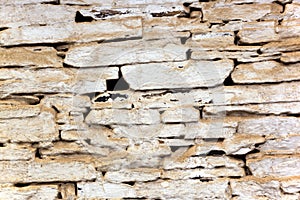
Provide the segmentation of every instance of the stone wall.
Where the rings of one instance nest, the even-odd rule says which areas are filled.
[[[203,0],[192,2],[173,0],[1,0],[0,11],[0,191],[0,200],[105,199],[181,199],[284,200],[300,200],[300,0]]]

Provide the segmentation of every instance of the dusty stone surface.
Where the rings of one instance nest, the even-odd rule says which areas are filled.
[[[0,9],[0,199],[26,200],[31,199],[77,199],[84,200],[117,199],[160,199],[164,200],[201,199],[246,200],[299,200],[300,110],[299,58],[300,44],[300,0],[231,0],[197,1],[169,0],[110,0],[106,1],[86,0],[2,0]]]

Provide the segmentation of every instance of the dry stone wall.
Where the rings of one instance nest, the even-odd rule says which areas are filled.
[[[0,200],[58,199],[77,200],[108,199],[170,199],[275,200],[300,200],[300,0],[202,0],[198,1],[164,0],[0,0]]]

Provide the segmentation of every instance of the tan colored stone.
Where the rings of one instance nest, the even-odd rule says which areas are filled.
[[[60,182],[77,181],[83,181],[92,180],[96,178],[96,172],[94,168],[90,165],[75,161],[71,162],[62,162],[45,160],[40,162],[35,162],[27,161],[29,162],[20,161],[16,161],[12,162],[4,161],[0,163],[0,169],[1,167],[0,174],[1,174],[0,178],[0,182],[5,183],[19,183],[42,182],[52,182],[56,181]]]
[[[289,135],[295,135],[300,133],[300,119],[299,119],[295,117],[280,117],[273,116],[269,117],[263,117],[244,120],[242,120],[239,124],[237,131],[239,133],[245,134],[256,135],[266,136],[272,138],[280,138],[285,137]]]
[[[292,52],[282,53],[281,57],[280,58],[281,61],[285,63],[290,63],[299,62],[300,60],[300,51],[296,51],[298,52]]]
[[[38,116],[30,118],[16,119],[6,119],[0,120],[0,142],[7,142],[9,141],[14,142],[31,142],[46,141],[50,141],[54,140],[58,138],[58,134],[57,126],[55,123],[55,115],[50,112],[42,111]]]
[[[66,64],[77,67],[90,67],[97,66],[120,65],[138,63],[158,62],[169,61],[181,61],[186,60],[186,53],[188,50],[188,48],[181,45],[179,41],[176,43],[171,43],[167,40],[146,41],[144,40],[129,40],[131,41],[126,41],[107,43],[96,44],[74,47],[69,50],[64,61]]]
[[[0,105],[0,119],[19,118],[31,117],[39,115],[41,110],[39,105],[3,105],[5,106]]]
[[[294,2],[296,3],[286,4],[285,9],[283,14],[283,18],[286,19],[299,19],[300,17],[299,12],[300,14],[300,4],[299,4],[300,2]]]
[[[158,63],[131,65],[120,67],[124,78],[132,89],[137,90],[157,89],[174,88],[182,88],[205,87],[210,87],[222,84],[226,77],[229,75],[233,68],[233,61],[229,60],[223,60],[214,62],[204,61],[197,61],[199,62],[192,61],[173,63]]]
[[[34,153],[35,150],[29,145],[21,145],[10,143],[6,144],[5,143],[4,147],[0,147],[0,160],[3,161],[3,160],[6,161],[25,160],[30,160],[34,158]]]
[[[206,49],[218,49],[226,47],[234,44],[234,33],[232,32],[222,32],[218,31],[220,32],[213,32],[199,33],[195,33],[191,36],[193,37],[187,41],[186,45],[190,47],[197,48],[201,50]]]
[[[251,200],[264,199],[270,199],[274,200],[277,199],[281,199],[280,189],[279,187],[280,185],[278,181],[274,181],[274,180],[263,182],[261,180],[249,179],[251,180],[244,179],[246,180],[243,179],[239,180],[230,180],[230,182],[232,190],[232,194],[235,195],[234,200],[238,200],[247,199]]]
[[[105,174],[104,178],[106,181],[118,183],[125,182],[131,182],[129,181],[138,182],[136,181],[142,182],[151,181],[155,180],[159,178],[161,173],[159,169],[143,168],[140,168],[136,169],[125,169],[118,171],[110,171]]]
[[[224,59],[237,59],[237,61],[243,62],[247,61],[255,56],[259,56],[258,55],[256,51],[233,51],[235,52],[227,51],[207,51],[205,50],[199,51],[196,50],[192,52],[191,57],[192,59],[199,60],[205,60]]]
[[[182,107],[179,107],[175,108],[167,109],[166,112],[165,110],[161,116],[161,119],[163,123],[183,122],[198,122],[199,118],[200,120],[200,115],[199,110],[196,109],[191,107],[186,107],[180,108]]]
[[[75,199],[76,197],[76,191],[75,184],[70,183],[66,183],[64,184],[60,184],[59,186],[59,190],[63,199]]]
[[[26,200],[30,199],[35,200],[39,199],[40,200],[53,200],[57,199],[58,189],[57,185],[41,185],[39,186],[35,185],[23,187],[15,187],[7,184],[3,184],[1,185],[0,186],[0,199],[21,200]]]
[[[136,183],[134,187],[136,191],[138,197],[154,198],[169,199],[198,199],[196,198],[203,199],[229,199],[231,195],[229,194],[228,189],[228,182],[225,180],[220,180],[208,182],[201,182],[198,180],[159,180],[159,181],[144,183]]]
[[[281,39],[280,41],[272,42],[269,43],[262,46],[261,51],[261,52],[265,53],[280,52],[287,52],[300,50],[300,37],[295,37],[293,38]]]
[[[295,38],[300,37],[300,19],[294,19],[290,20],[283,20],[280,26],[277,27],[278,34],[280,34],[281,38],[284,40],[290,38]]]
[[[11,105],[9,106],[16,105],[35,105],[39,103],[40,101],[40,99],[39,98],[35,96],[25,95],[19,96],[21,95],[5,95],[5,96],[0,102],[1,105]]]
[[[12,27],[16,28],[21,26],[36,25],[46,25],[59,23],[70,22],[74,22],[75,18],[76,11],[78,8],[71,6],[56,5],[46,4],[30,4],[28,5],[12,5],[8,6],[2,5],[0,7],[0,11],[1,27],[7,27],[11,28]]]
[[[265,144],[260,145],[258,149],[263,153],[266,154],[296,154],[300,153],[300,136],[298,135],[294,135],[296,136],[291,136],[283,138],[281,138],[273,140],[267,140]]]
[[[140,37],[142,33],[141,22],[141,18],[127,18],[126,20],[118,21],[120,20],[103,21],[99,21],[87,23],[60,23],[47,26],[40,26],[36,25],[32,26],[28,26],[4,30],[0,32],[0,45],[7,46],[25,44],[57,43],[64,42],[87,42],[107,40],[117,39],[121,39],[136,37]],[[115,30],[112,33],[111,30]],[[108,27],[104,29],[103,27]]]
[[[62,63],[61,59],[55,54],[57,53],[55,49],[51,47],[18,47],[14,48],[11,48],[7,49],[3,48],[0,48],[0,67],[18,66],[31,67],[35,67],[39,68],[44,67],[62,67]]]
[[[250,44],[255,43],[270,42],[275,41],[280,39],[280,36],[276,33],[275,26],[275,21],[264,21],[260,22],[250,22],[244,25],[242,29],[238,33],[238,37],[240,38],[239,43],[243,43]]]
[[[291,81],[295,81],[299,80],[300,74],[300,69],[299,71],[300,64],[284,65],[274,61],[264,61],[266,62],[262,62],[247,64],[242,64],[237,66],[232,73],[232,80],[236,83],[263,83],[274,82]]]
[[[282,178],[284,177],[299,176],[300,172],[300,157],[296,155],[297,156],[263,156],[259,158],[247,159],[247,165],[254,176],[261,177],[269,177],[267,176]]]
[[[242,5],[235,5],[224,7],[219,7],[207,10],[203,9],[204,13],[204,20],[208,20],[210,22],[214,22],[235,20],[250,21],[254,21],[259,19],[270,13],[278,11],[279,14],[279,6],[274,5],[270,4],[244,4]],[[252,11],[255,10],[255,12]]]
[[[89,124],[112,125],[115,124],[123,125],[138,124],[156,124],[160,122],[160,116],[158,111],[157,110],[135,109],[130,110],[112,109],[105,109],[101,110],[92,110],[88,115],[86,118],[86,122]]]

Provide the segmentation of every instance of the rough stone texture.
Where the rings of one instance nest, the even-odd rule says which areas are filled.
[[[244,200],[300,200],[299,180],[300,174],[300,92],[299,75],[300,47],[300,0],[206,0],[198,1],[164,0],[0,0],[0,199],[26,200],[57,199],[73,200],[134,199],[191,200],[195,199]]]

